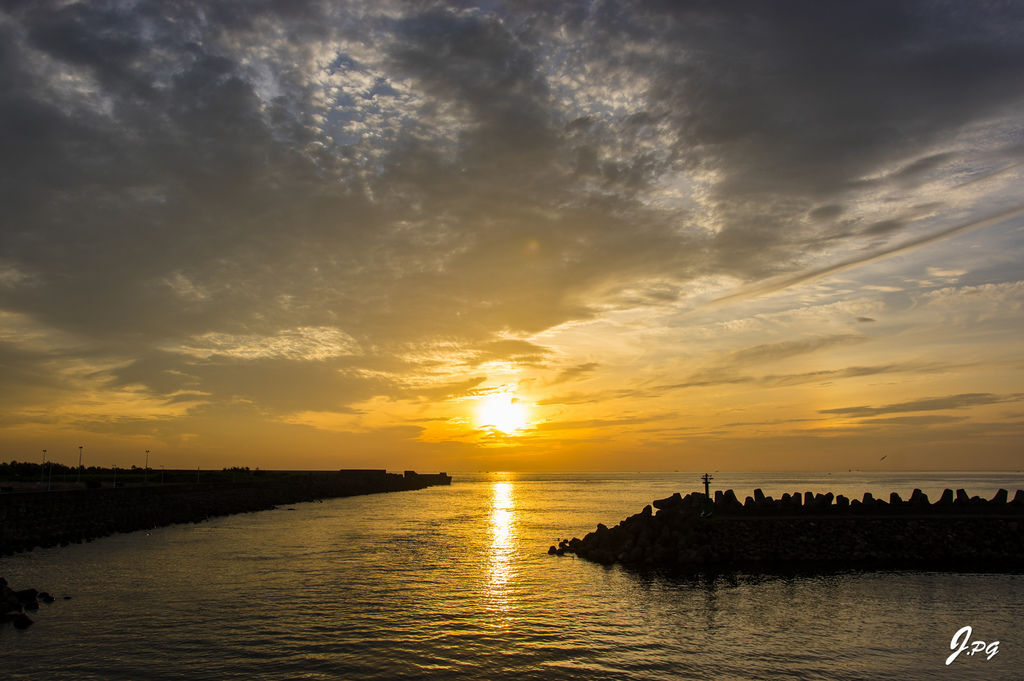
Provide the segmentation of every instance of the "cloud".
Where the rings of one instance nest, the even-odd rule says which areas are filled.
[[[262,415],[354,409],[360,400],[456,396],[480,387],[480,367],[492,362],[556,373],[551,384],[622,379],[645,359],[622,368],[603,359],[600,338],[584,351],[543,341],[543,335],[587,321],[614,319],[622,330],[649,314],[694,309],[714,291],[720,302],[747,300],[963,236],[1018,221],[1020,77],[1024,56],[1018,37],[1024,21],[1015,7],[997,3],[962,8],[936,3],[571,3],[227,2],[204,6],[182,0],[106,3],[8,2],[0,11],[0,198],[5,214],[0,236],[0,334],[11,371],[2,380],[42,410],[55,403],[69,368],[113,389],[137,389],[159,403],[197,396],[196,410],[250,403]],[[759,376],[754,369],[778,361],[862,342],[845,328],[793,326],[776,342],[724,343],[659,390],[698,385],[779,386],[855,373]],[[935,262],[936,272],[983,291],[1006,282],[953,263]],[[665,335],[636,353],[659,358],[681,352]],[[941,307],[967,289],[915,299],[922,306]],[[582,405],[592,398],[572,392],[541,399]],[[637,395],[636,391],[602,385],[593,395]],[[428,361],[413,358],[424,347],[449,348]],[[895,362],[859,362],[886,373]]]
[[[790,377],[766,377],[760,379],[741,373],[745,369],[815,352],[820,350],[858,344],[867,341],[866,337],[854,334],[837,334],[829,336],[812,337],[789,341],[757,345],[733,351],[726,354],[713,364],[691,374],[685,382],[656,386],[655,391],[661,391],[718,385],[749,383],[760,380],[778,385],[784,384],[789,380],[802,383],[808,376],[803,374]],[[842,372],[825,372],[829,375],[842,377]],[[846,375],[855,375],[857,368],[845,370],[852,373]]]
[[[550,383],[557,384],[579,379],[595,371],[601,365],[596,362],[588,362],[579,364],[563,369]]]
[[[855,418],[895,413],[957,409],[1022,400],[1022,395],[999,395],[988,393],[966,393],[939,397],[927,398],[906,402],[884,405],[879,407],[859,406],[819,410],[819,413],[856,417]]]

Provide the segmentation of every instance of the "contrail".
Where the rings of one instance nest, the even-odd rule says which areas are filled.
[[[862,257],[853,258],[820,268],[781,279],[771,280],[722,297],[717,298],[696,308],[718,305],[733,300],[752,297],[774,292],[811,280],[819,278],[882,259],[891,255],[911,250],[924,245],[956,235],[976,230],[1014,218],[1024,214],[1024,205],[1020,205],[991,216],[962,223],[938,232],[917,238]]]

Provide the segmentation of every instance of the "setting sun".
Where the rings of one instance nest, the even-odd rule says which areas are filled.
[[[481,428],[493,428],[505,434],[511,434],[527,425],[528,413],[527,406],[519,399],[510,393],[500,393],[488,396],[482,400],[477,409],[477,425]]]

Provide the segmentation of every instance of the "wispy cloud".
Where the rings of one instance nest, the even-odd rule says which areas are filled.
[[[959,409],[975,406],[1017,401],[1024,399],[1024,395],[1017,394],[1007,395],[999,395],[987,393],[966,393],[961,394],[937,397],[925,398],[917,400],[874,407],[868,406],[858,406],[819,410],[819,413],[858,417],[863,417],[894,413]]]

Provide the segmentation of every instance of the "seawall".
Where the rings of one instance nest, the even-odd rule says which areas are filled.
[[[934,569],[1024,571],[1024,491],[1018,491],[1011,501],[1003,489],[990,500],[948,490],[933,504],[917,489],[909,501],[892,494],[888,502],[867,495],[860,501],[830,494],[787,494],[777,500],[757,492],[741,504],[732,490],[717,493],[713,502],[700,492],[658,500],[611,528],[602,524],[582,539],[564,540],[548,550],[552,554],[572,553],[598,563],[666,567],[685,571],[730,569],[757,571],[800,569]]]
[[[358,471],[295,473],[281,479],[232,483],[177,484],[0,494],[0,555],[42,547],[85,541],[118,532],[128,532],[177,523],[198,522],[211,517],[270,509],[280,505],[344,496],[423,489],[429,486],[450,484],[451,478],[445,474],[417,474],[409,470],[403,475],[371,470]]]

